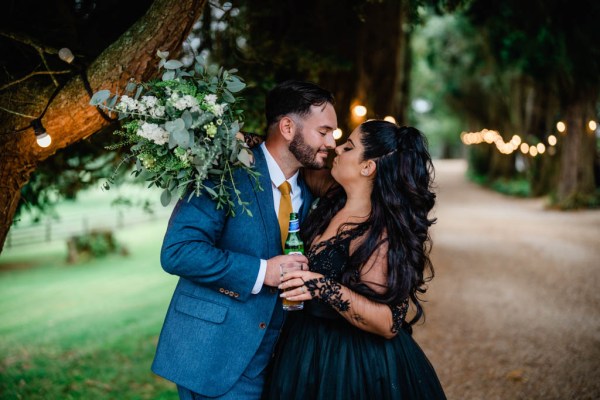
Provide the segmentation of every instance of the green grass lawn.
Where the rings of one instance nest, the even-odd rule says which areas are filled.
[[[153,375],[150,367],[160,329],[176,280],[161,269],[159,261],[160,248],[167,221],[163,219],[116,232],[117,239],[131,252],[128,256],[111,256],[74,265],[66,264],[66,245],[60,242],[8,249],[0,255],[0,399],[177,399],[174,385]]]

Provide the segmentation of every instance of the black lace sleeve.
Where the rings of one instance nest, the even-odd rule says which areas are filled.
[[[401,303],[394,305],[389,305],[392,313],[392,319],[393,321],[391,329],[392,333],[397,333],[402,327],[403,322],[407,314],[409,307],[409,303],[408,298]]]
[[[312,298],[316,298],[321,301],[329,305],[339,312],[349,311],[350,305],[350,301],[342,299],[341,290],[341,285],[332,279],[327,277],[323,277],[318,279],[312,279],[305,282],[305,285]]]

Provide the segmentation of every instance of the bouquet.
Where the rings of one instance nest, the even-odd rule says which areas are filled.
[[[217,209],[225,208],[229,214],[234,215],[235,201],[247,214],[252,215],[235,184],[233,174],[234,168],[243,168],[253,177],[258,187],[258,172],[252,169],[253,156],[239,132],[243,114],[234,95],[245,87],[245,83],[236,75],[236,70],[226,70],[213,66],[209,68],[201,57],[197,56],[193,64],[187,69],[179,60],[167,60],[168,52],[158,51],[159,69],[164,69],[161,79],[141,83],[132,81],[127,85],[124,95],[113,94],[108,90],[101,90],[93,95],[90,104],[118,114],[120,120],[124,121],[116,133],[124,139],[108,149],[114,149],[129,145],[130,154],[127,159],[135,158],[134,175],[150,182],[149,187],[155,186],[162,188],[161,203],[165,206],[169,204],[174,194],[182,198],[187,193],[198,196],[205,192],[215,200]],[[112,183],[110,178],[105,187]]]

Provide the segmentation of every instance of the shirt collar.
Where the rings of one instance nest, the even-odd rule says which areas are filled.
[[[283,172],[275,160],[269,152],[264,142],[259,145],[264,154],[267,164],[271,181],[275,188],[279,187],[285,180],[286,182],[285,176]],[[294,175],[287,180],[290,183],[291,189],[292,194],[298,186],[297,180],[298,182],[299,170]]]

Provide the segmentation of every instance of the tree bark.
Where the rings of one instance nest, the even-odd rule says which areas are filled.
[[[567,129],[562,139],[561,154],[561,162],[557,195],[558,206],[565,209],[583,207],[593,198],[595,190],[594,161],[596,149],[596,142],[595,133],[589,129],[588,122],[594,118],[594,107],[596,96],[581,99],[570,104],[566,110],[565,122]]]
[[[0,135],[0,252],[1,252],[17,206],[19,201],[21,188],[28,182],[30,175],[35,169],[38,163],[73,143],[86,138],[98,131],[109,123],[95,108],[89,105],[89,96],[84,87],[81,77],[77,76],[70,80],[53,100],[42,121],[45,128],[52,138],[52,143],[47,149],[37,146],[32,128],[20,133],[12,132]],[[201,12],[207,0],[185,0],[174,2],[167,0],[156,0],[145,15],[139,20],[114,43],[105,50],[86,70],[92,90],[107,89],[122,91],[130,77],[144,82],[157,74],[157,62],[156,51],[160,50],[173,52],[178,51]],[[39,115],[54,88],[50,87],[34,97],[34,103],[16,111],[29,115]],[[9,131],[13,131],[30,123],[26,119],[12,115],[1,123]]]

